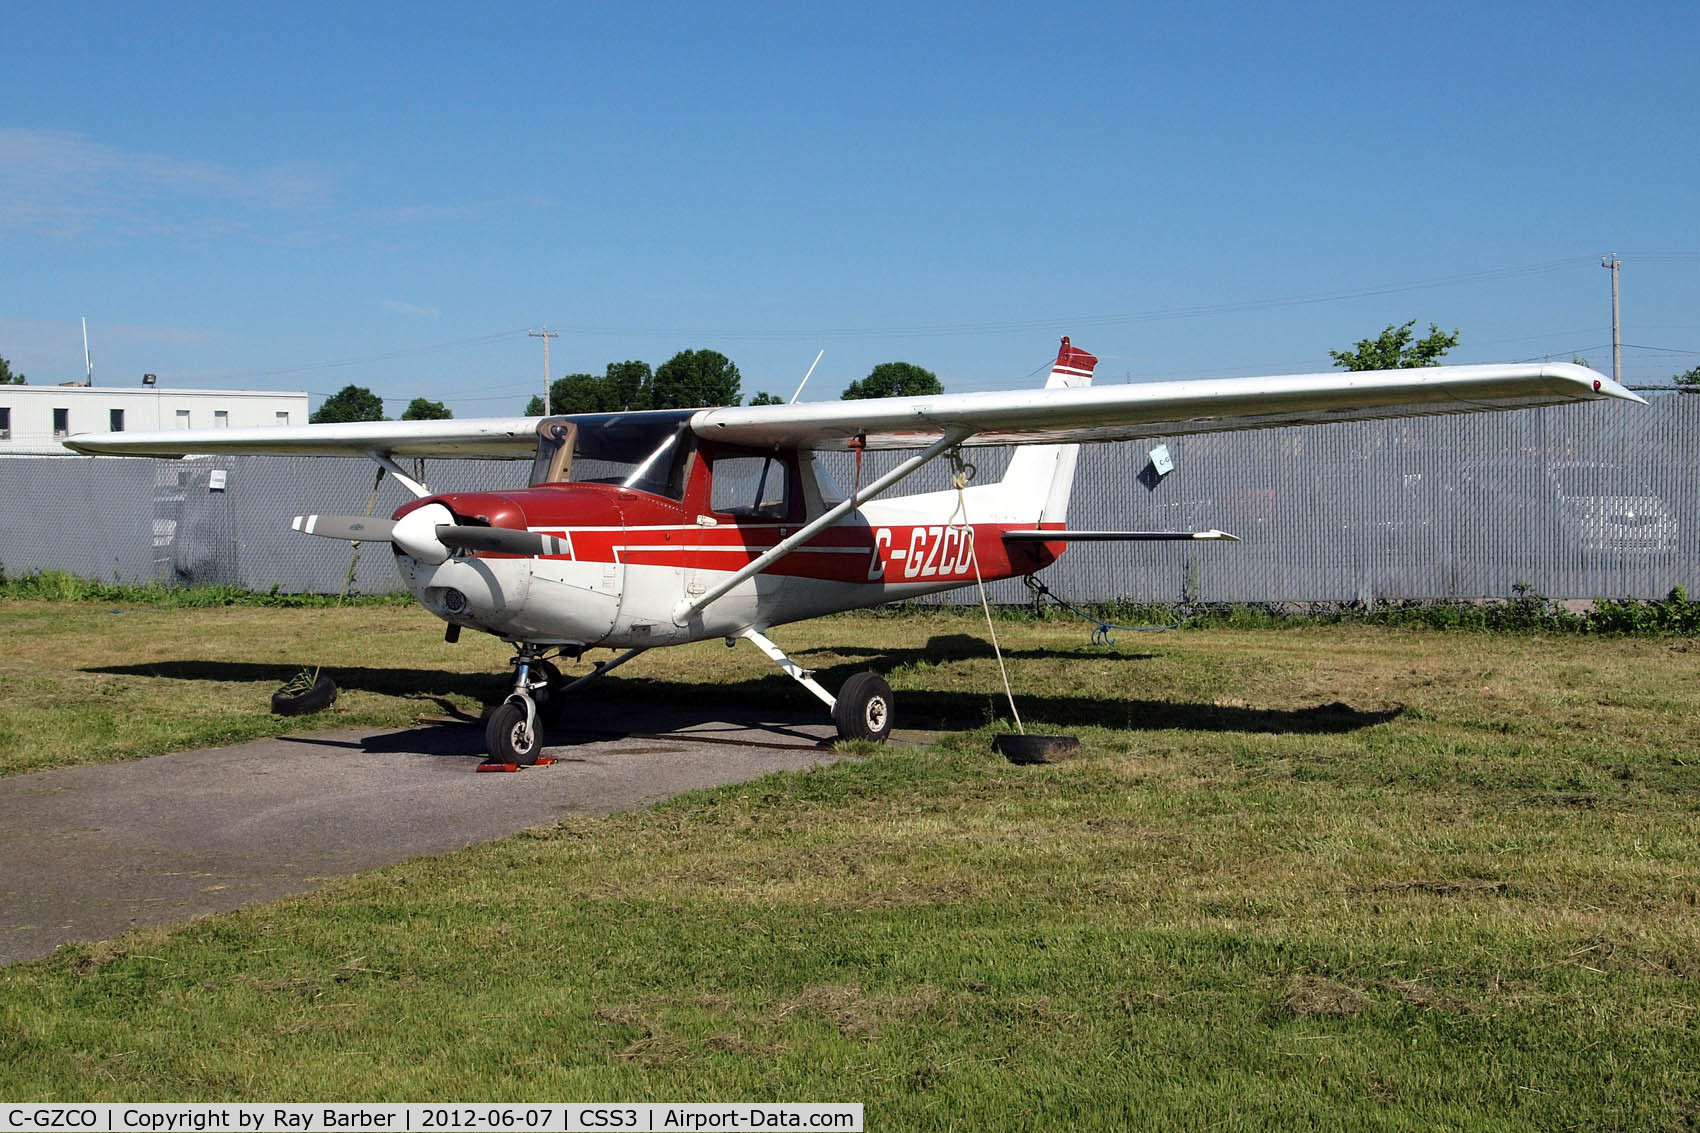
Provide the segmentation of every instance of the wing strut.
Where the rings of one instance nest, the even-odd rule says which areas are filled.
[[[365,455],[380,465],[419,499],[435,494],[425,484],[406,473],[395,461],[389,452],[377,449],[367,449]]]
[[[680,601],[673,611],[674,624],[684,625],[689,618],[739,585],[798,548],[864,502],[876,497],[950,448],[955,447],[972,434],[972,430],[954,428],[916,455],[907,459],[846,500],[840,502],[697,598]]]

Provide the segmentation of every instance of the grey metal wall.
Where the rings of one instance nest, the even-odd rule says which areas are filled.
[[[1045,576],[1052,589],[1077,600],[1289,602],[1507,596],[1522,582],[1552,597],[1661,597],[1677,584],[1700,591],[1700,494],[1694,470],[1700,451],[1700,396],[1669,395],[1645,407],[1614,403],[1526,411],[1192,436],[1083,447],[1070,517],[1072,526],[1129,529],[1224,529],[1242,537],[1239,543],[1077,544]],[[336,592],[350,559],[344,546],[289,531],[289,518],[302,512],[363,513],[371,496],[375,468],[368,461],[242,457],[178,462],[68,457],[0,460],[0,563],[11,573],[54,566],[105,580],[235,584],[255,589]],[[439,491],[517,487],[530,469],[527,462],[432,461],[426,475]],[[387,546],[363,547],[353,590],[380,593],[398,586]],[[901,492],[947,487],[948,470],[938,463],[908,480]],[[973,451],[979,483],[1001,476],[1007,453]],[[386,476],[372,511],[385,516],[409,496]],[[1160,480],[1151,475],[1146,451],[1166,442],[1176,467]],[[851,457],[833,453],[827,465],[845,486],[854,478]],[[901,457],[874,453],[863,462],[864,483]],[[1027,593],[1015,581],[996,584],[995,600],[1020,603]],[[209,489],[213,470],[228,474],[224,491]]]

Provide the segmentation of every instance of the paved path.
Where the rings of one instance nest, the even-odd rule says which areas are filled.
[[[572,814],[604,814],[645,805],[681,792],[829,763],[831,727],[811,718],[805,723],[703,722],[701,710],[693,717],[647,713],[640,719],[599,721],[607,731],[550,745],[560,763],[512,774],[477,774],[482,729],[462,723],[401,730],[346,731],[277,739],[116,764],[74,767],[0,779],[0,964],[41,956],[68,940],[105,939],[136,926],[168,923],[308,890],[326,878],[501,837]]]

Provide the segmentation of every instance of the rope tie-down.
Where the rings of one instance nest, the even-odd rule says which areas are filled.
[[[1078,750],[1080,740],[1072,736],[1028,735],[1020,718],[989,606],[989,601],[978,559],[975,531],[969,519],[966,503],[966,489],[977,473],[976,467],[962,458],[959,450],[953,448],[947,455],[952,469],[951,482],[957,493],[957,504],[946,525],[964,533],[990,638],[998,664],[1003,685],[1017,731],[1013,733],[1000,733],[993,737],[993,747],[1013,763],[1026,764],[1054,762],[1067,758]]]

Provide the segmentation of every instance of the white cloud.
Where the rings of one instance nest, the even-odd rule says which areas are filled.
[[[312,162],[281,163],[253,169],[127,150],[73,132],[0,127],[0,225],[65,236],[77,235],[96,229],[111,229],[123,235],[241,230],[245,222],[228,215],[231,210],[299,212],[324,208],[334,202],[339,178],[325,165]]]

